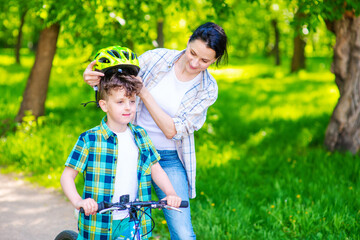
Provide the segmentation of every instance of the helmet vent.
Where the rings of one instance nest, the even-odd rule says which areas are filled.
[[[121,57],[119,53],[115,50],[111,50],[111,51],[116,57],[121,59]]]
[[[112,51],[107,51],[111,56],[115,57],[115,56]]]
[[[104,57],[103,57],[98,60],[98,61],[102,63],[110,63],[110,60]]]
[[[122,51],[122,52],[128,60],[130,60],[129,57],[129,53],[126,51]]]

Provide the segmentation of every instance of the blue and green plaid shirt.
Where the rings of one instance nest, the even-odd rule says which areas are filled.
[[[116,134],[113,133],[106,124],[107,119],[105,116],[100,125],[81,134],[66,162],[65,165],[83,173],[85,182],[82,199],[91,198],[98,202],[111,202],[114,192],[114,180],[115,180],[118,151],[117,144],[119,144]],[[151,166],[158,161],[160,157],[147,134],[145,130],[139,126],[135,126],[130,123],[128,125],[134,137],[135,142],[139,149],[139,156],[137,172],[138,182],[138,199],[141,201],[149,201],[151,198]],[[99,214],[87,216],[80,214],[78,223],[79,231],[78,239],[89,239],[93,240],[112,239],[112,219],[111,214]],[[143,213],[141,220],[142,228],[142,233],[147,233],[151,228],[151,219]],[[150,233],[144,237],[146,238],[150,237]]]

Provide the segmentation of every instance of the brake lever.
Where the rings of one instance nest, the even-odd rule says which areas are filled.
[[[98,212],[100,213],[101,214],[102,214],[106,212],[114,210],[118,210],[118,207],[112,207],[104,209]]]
[[[165,204],[165,208],[168,209],[174,210],[179,212],[182,213],[182,212],[183,211],[178,208],[173,207],[166,205]]]

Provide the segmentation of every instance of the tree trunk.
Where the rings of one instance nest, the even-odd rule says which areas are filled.
[[[159,18],[157,21],[157,41],[156,39],[159,48],[163,48],[164,46],[164,37],[163,28],[164,20],[163,18]]]
[[[271,22],[272,25],[274,29],[275,37],[275,42],[273,50],[273,52],[275,56],[275,65],[278,66],[281,64],[280,53],[279,45],[280,39],[280,32],[277,24],[277,20],[275,19],[274,18]]]
[[[38,47],[36,52],[35,61],[28,79],[20,109],[15,119],[16,122],[21,122],[24,116],[26,111],[31,111],[31,114],[37,117],[44,115],[45,109],[45,102],[47,94],[48,87],[50,74],[51,73],[52,63],[56,50],[56,46],[57,40],[59,33],[60,28],[60,24],[56,23],[40,31],[40,37]]]
[[[304,40],[302,35],[298,34],[294,37],[294,50],[291,65],[291,72],[295,72],[301,69],[305,69],[305,49],[306,43]]]
[[[22,31],[25,21],[25,17],[28,10],[26,9],[22,12],[20,21],[19,32],[17,38],[17,42],[15,48],[15,53],[16,63],[19,64],[20,64],[20,52],[22,41]]]
[[[340,97],[332,115],[326,131],[325,140],[325,146],[331,151],[336,150],[349,151],[354,154],[359,151],[360,143],[360,57],[360,17],[356,17],[352,15],[344,15],[342,19],[328,24],[328,28],[334,32],[336,36],[336,43],[334,47],[334,54],[332,66],[332,71],[335,75],[335,81],[339,89]]]
[[[295,72],[301,69],[305,69],[305,49],[306,43],[304,39],[304,36],[302,32],[302,27],[298,23],[295,27],[294,45],[293,54],[291,65],[291,72]],[[298,22],[302,22],[300,21],[306,17],[306,15],[305,14],[299,11],[297,11],[295,15],[295,21]]]
[[[156,38],[157,46],[155,47],[163,48],[164,46],[164,31],[163,31],[165,15],[164,10],[162,4],[157,4],[157,10],[156,14],[157,18],[157,40]]]

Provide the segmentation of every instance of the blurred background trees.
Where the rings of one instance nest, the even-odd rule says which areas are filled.
[[[236,63],[236,59],[257,58],[273,58],[274,66],[283,64],[282,59],[292,59],[288,70],[295,73],[306,68],[306,57],[334,56],[332,69],[340,92],[340,98],[332,116],[326,134],[325,145],[331,150],[349,150],[354,153],[358,151],[360,146],[360,100],[359,96],[360,64],[360,35],[359,16],[360,4],[352,0],[250,0],[246,1],[230,0],[199,0],[195,1],[185,0],[178,1],[162,0],[109,0],[105,1],[93,0],[86,1],[74,0],[35,0],[31,1],[13,0],[0,0],[0,43],[2,48],[12,49],[15,63],[21,64],[21,52],[27,50],[35,52],[35,61],[28,78],[21,105],[15,120],[21,122],[28,111],[36,117],[45,115],[45,102],[52,65],[55,54],[61,54],[64,58],[75,55],[79,63],[88,63],[97,49],[110,45],[126,45],[139,54],[156,47],[163,47],[177,49],[184,49],[191,32],[199,25],[207,21],[213,21],[221,25],[227,32],[230,42],[230,65]]]

